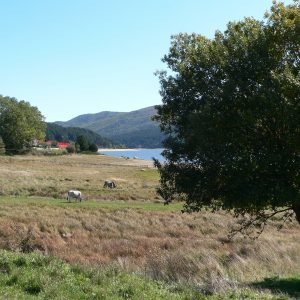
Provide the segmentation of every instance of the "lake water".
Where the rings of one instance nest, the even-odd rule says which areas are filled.
[[[153,157],[159,160],[159,161],[163,161],[165,160],[161,154],[161,152],[165,149],[160,148],[158,149],[130,149],[129,151],[124,149],[124,150],[121,149],[117,151],[116,150],[108,151],[110,150],[104,151],[99,150],[99,153],[118,157],[125,156],[131,158],[136,158],[146,160],[152,160]]]

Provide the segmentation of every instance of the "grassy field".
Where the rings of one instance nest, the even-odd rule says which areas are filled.
[[[237,238],[233,241],[227,239],[229,228],[235,222],[233,218],[223,213],[202,212],[193,214],[181,214],[182,205],[177,203],[165,207],[155,194],[154,190],[158,183],[158,176],[155,170],[150,167],[140,166],[138,161],[129,162],[125,160],[101,156],[80,156],[46,157],[18,156],[20,157],[0,157],[0,186],[2,193],[0,200],[0,248],[11,252],[0,252],[0,260],[11,266],[7,273],[0,263],[0,294],[21,299],[47,298],[54,290],[58,280],[51,277],[52,264],[68,270],[69,281],[63,281],[56,290],[58,299],[62,299],[63,290],[67,298],[74,299],[71,286],[76,286],[80,277],[82,282],[78,288],[78,299],[94,299],[91,295],[95,294],[95,299],[280,299],[300,298],[300,227],[296,222],[287,224],[281,231],[277,231],[278,220],[274,218],[261,237],[257,240]],[[83,189],[87,201],[67,203],[64,193],[70,188]],[[32,275],[40,286],[36,294],[28,292],[25,284]],[[104,190],[101,182],[106,179],[115,179],[119,186],[116,191]],[[40,253],[47,264],[46,268],[33,267],[29,262]],[[116,282],[129,294],[116,292],[112,282]],[[52,186],[56,186],[57,196],[50,193],[43,193],[43,189],[50,191]],[[20,267],[13,262],[19,259],[29,261]],[[28,193],[28,186],[35,188],[34,193]],[[142,286],[146,286],[146,294],[141,295]],[[21,254],[25,252],[38,254]]]
[[[155,188],[158,183],[158,175],[156,170],[152,166],[152,162],[130,159],[118,158],[101,155],[67,155],[54,157],[44,156],[22,156],[6,157],[0,156],[0,195],[25,196],[36,196],[60,198],[65,198],[66,194],[69,189],[78,189],[82,191],[85,199],[118,200],[141,200],[145,201],[154,200],[159,200],[155,192]],[[113,180],[117,183],[117,188],[113,190],[108,190],[102,187],[105,180]]]
[[[0,299],[70,299],[74,300],[78,299],[108,299],[115,300],[119,299],[152,300],[163,299],[167,300],[192,299],[204,300],[239,299],[257,299],[261,300],[274,299],[280,300],[289,299],[289,296],[279,295],[274,295],[260,291],[256,291],[246,288],[236,291],[229,291],[212,295],[204,295],[199,293],[196,289],[189,285],[177,284],[170,285],[160,281],[155,281],[138,274],[130,274],[122,272],[113,266],[101,269],[97,268],[90,268],[79,266],[72,266],[52,257],[44,256],[37,254],[18,254],[4,251],[0,251],[0,265],[1,269],[0,278]]]

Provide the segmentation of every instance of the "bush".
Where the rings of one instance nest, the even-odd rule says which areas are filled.
[[[69,145],[66,149],[68,153],[71,153],[69,154],[74,153],[76,152],[76,150],[75,145]]]
[[[93,152],[97,152],[98,150],[98,146],[94,143],[93,143],[89,145],[89,151]]]
[[[87,138],[85,137],[87,136],[81,135],[79,137],[78,135],[76,142],[79,146],[80,147],[80,151],[85,151],[89,150],[89,144],[90,144]]]
[[[6,151],[5,149],[5,145],[1,136],[0,137],[0,155],[4,155]]]

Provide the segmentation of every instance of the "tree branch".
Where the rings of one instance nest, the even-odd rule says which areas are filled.
[[[282,228],[284,223],[288,220],[290,220],[290,217],[295,213],[292,211],[292,207],[288,207],[283,209],[273,211],[272,213],[267,213],[264,211],[257,213],[253,215],[248,215],[248,219],[245,215],[243,215],[243,219],[241,219],[239,223],[241,225],[237,228],[232,228],[228,234],[228,238],[231,240],[239,233],[246,237],[246,236],[255,239],[257,239],[261,234],[264,230],[266,226],[269,219],[280,213],[285,213],[282,218],[283,220],[283,224],[281,224],[277,227],[279,231]],[[257,229],[256,234],[252,236],[255,228]],[[238,217],[237,213],[234,217]]]

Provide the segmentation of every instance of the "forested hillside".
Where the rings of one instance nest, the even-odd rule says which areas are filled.
[[[137,147],[154,148],[161,147],[161,143],[164,137],[159,128],[158,124],[151,119],[156,113],[154,106],[130,112],[109,112],[107,111],[94,114],[87,114],[79,116],[66,122],[55,122],[58,124],[66,127],[71,126],[86,128],[93,131],[118,143],[124,144],[128,147]]]
[[[81,135],[85,136],[91,143],[95,143],[96,144],[100,147],[120,147],[122,146],[116,143],[115,143],[109,139],[105,138],[98,134],[88,129],[81,128],[75,127],[63,127],[59,125],[52,123],[47,123],[46,134],[46,140],[67,141],[65,140],[72,141],[76,141],[77,137]]]

